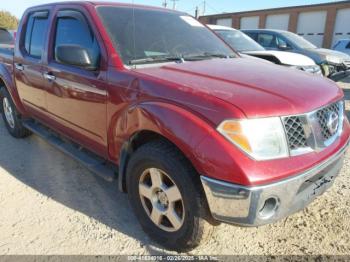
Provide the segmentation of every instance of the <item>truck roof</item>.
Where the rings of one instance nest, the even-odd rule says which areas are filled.
[[[242,31],[253,32],[267,32],[282,33],[287,32],[286,30],[274,29],[241,29]]]
[[[171,12],[180,13],[184,13],[175,10],[163,8],[161,7],[142,5],[138,4],[126,3],[113,2],[99,1],[64,1],[60,2],[56,2],[39,5],[33,6],[27,9],[42,7],[48,6],[65,5],[73,4],[78,5],[85,6],[89,5],[100,6],[98,5],[105,6],[128,7],[133,7],[141,9],[145,9],[156,10]]]

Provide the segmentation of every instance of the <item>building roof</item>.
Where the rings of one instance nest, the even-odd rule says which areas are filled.
[[[322,3],[320,4],[306,5],[292,6],[276,8],[264,9],[260,9],[256,10],[246,11],[222,13],[215,14],[202,16],[199,18],[210,17],[214,17],[218,16],[222,17],[226,17],[234,15],[247,15],[255,13],[268,12],[274,12],[278,11],[280,14],[280,11],[287,11],[290,9],[302,9],[322,7],[333,6],[348,4],[350,8],[350,1],[338,1],[336,2]]]

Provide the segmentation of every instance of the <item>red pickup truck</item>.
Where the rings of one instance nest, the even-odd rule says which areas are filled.
[[[110,181],[118,181],[120,190],[128,193],[131,204],[144,230],[156,241],[169,249],[186,250],[197,246],[218,222],[247,226],[256,226],[274,222],[303,208],[330,187],[342,166],[345,151],[349,145],[350,127],[346,117],[342,90],[332,81],[295,70],[240,57],[209,29],[187,14],[164,9],[134,5],[98,2],[66,2],[33,7],[26,11],[19,26],[14,49],[0,51],[1,108],[7,129],[17,139],[35,133],[80,162],[93,172]]]

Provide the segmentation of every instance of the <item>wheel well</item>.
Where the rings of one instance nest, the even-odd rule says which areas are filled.
[[[165,141],[170,144],[175,148],[182,154],[184,154],[175,144],[165,137],[158,133],[151,131],[145,130],[137,133],[133,135],[129,141],[125,143],[121,151],[120,157],[119,174],[119,189],[123,192],[127,192],[126,183],[126,171],[129,160],[133,152],[134,152],[143,145],[148,143],[152,141],[159,140]],[[189,160],[189,163],[193,166]]]
[[[6,88],[6,86],[3,80],[0,78],[0,90],[3,88]],[[0,92],[0,98],[2,98],[2,93]]]
[[[122,150],[120,158],[119,175],[118,184],[119,182],[119,189],[123,192],[127,192],[126,181],[126,170],[131,154],[143,145],[156,140],[161,140],[166,142],[174,147],[178,152],[184,156],[185,160],[187,160],[189,165],[193,168],[194,172],[197,172],[194,166],[191,162],[179,148],[175,144],[165,137],[156,132],[148,131],[140,131],[132,136],[132,138],[125,145]],[[209,211],[209,207],[207,201],[205,204],[208,212],[205,214],[205,218],[210,224],[215,225],[221,224],[213,218]],[[200,185],[201,195],[202,193],[206,200],[206,197],[203,189]],[[198,183],[201,185],[200,180],[198,175]]]
[[[155,140],[164,140],[172,144],[174,144],[173,143],[163,136],[155,132],[151,131],[141,131],[137,133],[133,135],[133,136],[131,139],[131,146],[132,152],[136,151],[138,148],[145,144]]]

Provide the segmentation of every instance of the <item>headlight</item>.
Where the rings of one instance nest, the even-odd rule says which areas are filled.
[[[343,61],[341,58],[333,56],[326,56],[326,61],[330,62],[334,64],[341,64]]]
[[[218,126],[217,130],[230,141],[254,159],[259,160],[264,160],[281,158],[290,156],[284,129],[280,118],[276,117],[272,118],[251,119],[239,120],[228,120],[223,122]]]
[[[310,66],[291,66],[291,68],[297,69],[303,71],[314,74],[318,75],[322,75],[322,72],[320,66],[316,65],[312,65]]]

